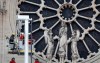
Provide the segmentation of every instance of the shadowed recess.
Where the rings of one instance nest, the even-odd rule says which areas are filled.
[[[57,47],[58,41],[56,38],[53,43],[54,45],[53,56]],[[57,51],[58,51],[58,50],[57,49]]]
[[[70,2],[70,0],[66,0],[66,2]]]
[[[100,33],[94,30],[90,31],[90,33],[100,44]]]
[[[22,32],[24,32],[24,25],[22,25],[21,33]]]
[[[67,24],[67,36],[69,39],[72,35],[71,28],[70,29],[70,24]]]
[[[64,2],[64,0],[56,0],[61,4],[65,3]]]
[[[32,31],[35,30],[40,27],[40,22],[35,22],[37,23],[32,23]],[[30,26],[29,31],[31,31],[31,22],[29,25],[29,28]]]
[[[36,41],[44,34],[43,30],[39,29],[38,31],[32,34],[34,38]]]
[[[95,22],[95,26],[97,30],[98,29],[100,32],[100,22]]]
[[[53,31],[53,35],[59,35],[59,30],[61,27],[61,23],[58,24],[54,27],[52,31]]]
[[[88,29],[86,28],[93,26],[89,23],[91,23],[91,21],[86,19],[80,18],[78,16],[77,21],[78,22],[82,25],[80,26],[83,26],[83,28]]]
[[[85,9],[87,10],[80,11],[79,14],[86,17],[93,17],[94,13],[93,9]]]
[[[100,6],[97,6],[96,8],[100,13]]]
[[[100,20],[100,14],[95,18],[98,20]]]
[[[78,26],[80,25],[78,25],[74,22],[72,22],[73,31],[74,30],[79,30],[81,34],[82,32],[83,34],[83,31],[81,27]]]
[[[41,0],[26,0],[28,1],[36,3],[41,4]]]
[[[42,52],[46,46],[45,42],[43,41],[45,41],[44,38],[40,41],[40,42],[35,45],[36,51],[37,52]]]
[[[98,52],[98,48],[99,48],[97,44],[88,36],[90,35],[86,35],[84,39],[87,45],[91,51],[92,52]]]
[[[55,8],[58,8],[59,7],[57,3],[53,0],[43,0],[45,1],[45,5]]]
[[[43,8],[43,11],[42,9],[41,13],[43,17],[47,17],[52,16],[57,14],[57,12],[49,9]]]
[[[84,44],[83,45],[83,40],[82,42],[81,40],[77,42],[77,46],[79,54],[81,58],[85,58],[86,60],[87,56],[88,54],[89,56],[89,54]]]
[[[71,43],[69,43],[68,46],[68,60],[72,60],[72,56],[71,49]]]
[[[72,0],[72,3],[75,4],[80,0]]]
[[[100,4],[100,0],[95,0],[96,2],[94,3],[99,4]]]
[[[33,11],[33,12],[38,10],[40,8],[38,6],[26,3],[27,2],[22,2],[21,5],[19,5],[21,11],[29,11],[27,12],[32,11]]]
[[[82,2],[77,6],[78,8],[79,9],[90,6],[92,5],[91,2],[93,0],[82,0]]]
[[[43,22],[45,22],[44,27],[50,28],[51,27],[58,21],[58,17],[56,17],[54,18],[48,19]]]
[[[57,54],[56,54],[56,59],[60,60],[59,59],[59,55]]]
[[[35,20],[39,19],[39,16],[36,14],[28,14],[31,19],[32,17],[33,23],[34,21]]]

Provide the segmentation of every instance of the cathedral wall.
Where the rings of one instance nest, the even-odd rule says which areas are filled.
[[[15,33],[15,28],[16,14],[16,10],[17,0],[1,0],[0,2],[4,3],[2,2],[5,1],[5,9],[4,10],[6,11],[1,11],[0,14],[0,31],[1,29],[0,34],[0,40],[2,37],[2,33],[3,35],[3,40],[5,36],[9,36],[13,33]],[[2,6],[2,4],[0,5]],[[3,7],[1,7],[1,8],[2,8]]]
[[[6,38],[8,35],[8,37],[13,33],[15,33],[15,28],[16,14],[16,10],[17,0],[0,0],[0,4],[1,8],[0,13],[0,63],[6,63],[7,59],[4,58],[7,58],[7,46],[6,48],[7,42]],[[4,7],[3,5],[4,3]],[[3,10],[3,8],[4,8],[4,9]]]

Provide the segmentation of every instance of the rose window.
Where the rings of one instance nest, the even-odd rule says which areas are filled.
[[[67,35],[68,39],[71,38],[71,37],[73,30],[77,30],[78,29],[80,31],[81,35],[78,42],[77,43],[78,53],[80,58],[78,60],[81,62],[89,59],[96,56],[100,51],[100,20],[100,0],[20,0],[18,3],[18,14],[25,15],[29,15],[33,22],[32,23],[32,35],[33,35],[35,40],[36,40],[34,44],[36,51],[37,52],[43,52],[44,56],[46,51],[47,45],[44,41],[44,36],[43,34],[46,27],[48,28],[46,29],[52,29],[53,34],[54,35],[52,36],[59,35],[59,30],[61,26],[61,22],[65,22],[67,26],[68,30]],[[68,60],[70,63],[72,59],[71,57],[72,53],[71,52],[71,43],[69,43],[68,46]],[[58,42],[55,41],[55,47],[54,52],[56,48]],[[59,57],[56,53],[56,59],[59,60],[58,57]]]

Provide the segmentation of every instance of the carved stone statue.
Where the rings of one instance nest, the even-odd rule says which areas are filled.
[[[65,55],[66,54],[67,54],[66,50],[67,52],[67,46],[66,48],[67,44],[67,27],[64,22],[62,22],[62,26],[59,31],[60,40],[59,43],[60,41],[59,48],[59,56],[61,57],[60,60],[61,58],[61,63],[63,63]]]
[[[75,30],[72,35],[72,40],[71,38],[72,43],[71,46],[72,58],[72,63],[77,63],[77,60],[79,56],[77,48],[77,41],[79,41],[79,38],[80,34],[79,30]]]
[[[46,42],[48,46],[47,51],[47,57],[48,59],[52,58],[53,46],[54,48],[53,43],[52,30],[51,29],[47,29],[44,31],[44,35],[45,41]]]

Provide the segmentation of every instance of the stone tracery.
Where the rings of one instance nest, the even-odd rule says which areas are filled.
[[[38,28],[34,30],[33,29],[33,33],[34,33],[40,30],[40,29],[45,30],[46,26],[44,26],[45,24],[45,20],[51,19],[57,17],[58,17],[58,21],[54,22],[56,23],[54,24],[49,28],[52,29],[56,26],[62,21],[63,21],[67,24],[69,24],[71,30],[71,34],[72,33],[74,29],[73,22],[74,22],[84,31],[82,32],[81,33],[81,37],[80,35],[79,40],[81,40],[86,48],[89,54],[88,59],[92,54],[92,52],[87,44],[84,39],[85,39],[86,35],[88,35],[99,47],[100,45],[100,43],[89,33],[94,30],[97,32],[100,32],[100,30],[96,28],[95,22],[96,22],[100,23],[98,22],[100,21],[95,18],[100,14],[100,10],[99,12],[96,7],[100,7],[100,4],[96,4],[96,2],[95,4],[96,0],[92,0],[91,3],[91,5],[83,8],[78,8],[78,6],[82,1],[83,0],[78,0],[78,2],[74,4],[73,5],[73,0],[70,0],[70,2],[68,2],[65,0],[64,0],[63,4],[59,3],[59,2],[58,0],[54,0],[54,2],[60,7],[56,8],[55,8],[45,5],[46,1],[42,0],[41,0],[41,4],[36,4],[38,3],[31,2],[27,0],[24,0],[26,1],[22,1],[27,3],[29,4],[36,5],[34,6],[39,6],[39,9],[35,12],[29,11],[31,12],[27,11],[23,11],[19,10],[19,14],[37,14],[39,17],[39,19],[33,21],[33,23],[40,22],[40,24],[39,28]],[[50,10],[55,11],[58,13],[56,14],[51,16],[45,17],[44,17],[42,13],[41,15],[41,11],[44,11],[43,8],[49,9]],[[90,9],[92,8],[95,13],[92,17],[82,16],[84,15],[79,14],[79,12],[89,9]],[[85,28],[81,23],[80,25],[80,23],[77,18],[78,18],[78,17],[83,19],[90,20],[90,23],[88,23],[92,26],[90,27]],[[67,14],[67,17],[63,14],[64,10],[68,10],[68,8],[71,13],[69,17]],[[35,45],[41,41],[43,39],[44,35],[42,35],[35,43]],[[68,38],[70,38],[69,36]]]

